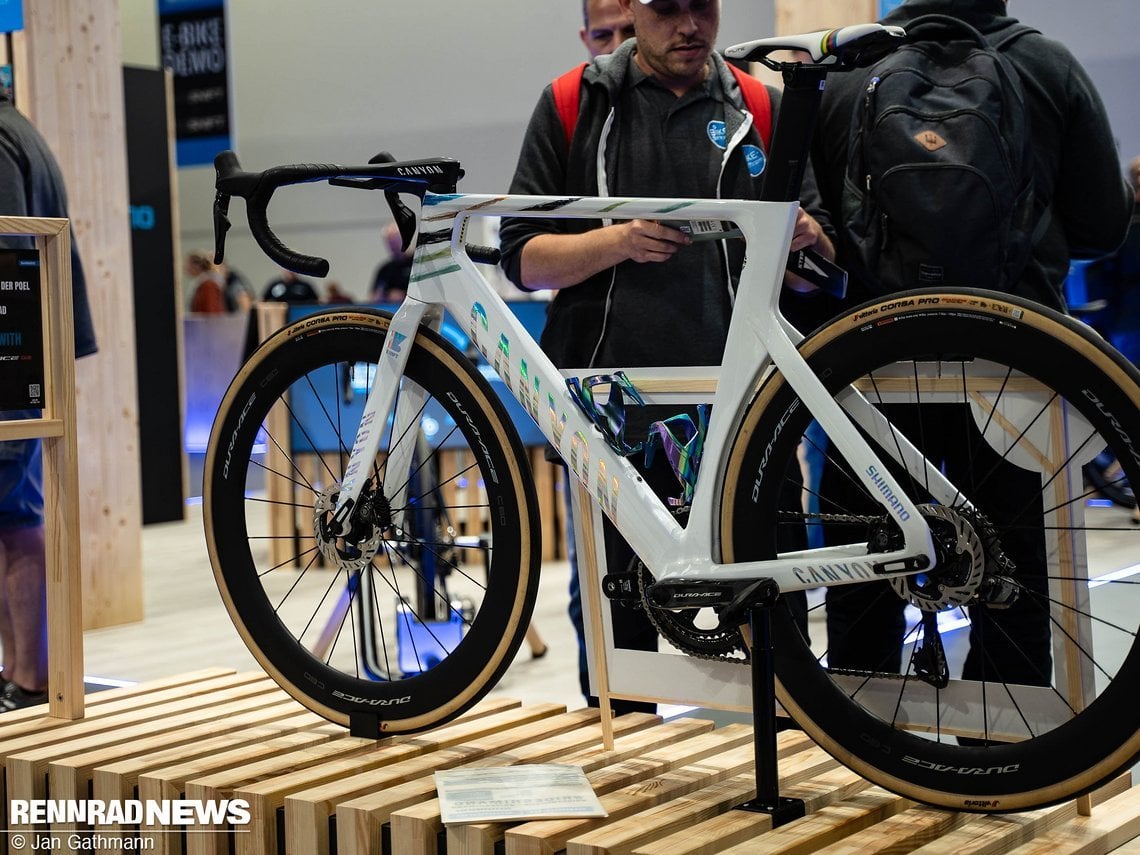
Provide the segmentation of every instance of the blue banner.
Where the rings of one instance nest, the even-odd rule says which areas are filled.
[[[170,14],[176,14],[189,11],[194,11],[202,9],[213,9],[222,5],[221,0],[158,0],[158,12],[160,16]]]
[[[216,153],[232,147],[225,5],[224,0],[158,0],[160,48],[163,66],[172,70],[173,80],[177,163],[179,167],[211,164]]]
[[[24,29],[23,0],[0,0],[0,32],[11,32]]]

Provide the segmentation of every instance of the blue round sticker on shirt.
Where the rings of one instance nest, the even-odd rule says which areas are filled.
[[[719,120],[714,120],[709,122],[707,129],[708,136],[714,145],[722,150],[726,148],[726,127],[724,122]]]
[[[763,171],[766,165],[766,158],[762,150],[754,145],[748,144],[741,147],[744,155],[749,173],[754,178],[759,176]]]

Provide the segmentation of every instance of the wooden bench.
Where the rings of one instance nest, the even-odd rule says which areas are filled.
[[[297,853],[301,855],[385,853],[570,853],[576,855],[709,855],[713,853],[920,852],[924,854],[1140,852],[1140,792],[1125,775],[1095,795],[1092,816],[1079,816],[1073,802],[1026,814],[983,816],[929,809],[877,788],[842,767],[796,730],[779,734],[781,793],[805,799],[808,816],[773,830],[767,816],[735,809],[755,794],[751,727],[740,723],[720,726],[701,718],[662,719],[637,713],[614,719],[613,748],[605,749],[598,711],[541,704],[525,707],[509,699],[489,698],[452,724],[425,733],[374,740],[355,738],[304,709],[262,674],[207,670],[89,696],[84,721],[49,718],[45,706],[0,717],[0,786],[5,794],[0,853],[48,848],[50,837],[64,851],[75,834],[91,849],[175,853]],[[432,774],[450,768],[554,762],[582,767],[610,816],[604,819],[442,825]],[[30,825],[9,822],[12,799],[243,800],[249,804],[250,822],[178,826],[70,824]]]

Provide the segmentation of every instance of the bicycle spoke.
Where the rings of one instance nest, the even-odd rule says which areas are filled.
[[[977,794],[1015,796],[1018,786],[1072,787],[1071,779],[1097,767],[1100,781],[1140,752],[1134,721],[1122,711],[1136,677],[1138,553],[1140,531],[1127,514],[1089,506],[1099,483],[1140,480],[1140,462],[1132,451],[1140,442],[1136,379],[1098,356],[1097,344],[1070,326],[1022,324],[1034,310],[1018,305],[1012,322],[994,330],[1001,311],[961,311],[959,300],[931,312],[880,303],[800,345],[829,394],[842,401],[853,387],[878,414],[860,431],[891,475],[890,488],[907,496],[930,521],[936,564],[923,572],[859,594],[860,586],[829,588],[821,603],[809,599],[807,632],[790,609],[780,610],[781,651],[775,662],[780,690],[816,737],[836,744],[871,770],[887,767],[888,782],[901,781],[922,793],[958,791],[941,803],[959,809]],[[762,385],[740,432],[747,448],[736,452],[726,484],[733,507],[721,532],[727,561],[759,560],[803,554],[803,532],[810,531],[811,549],[853,546],[880,534],[866,560],[900,542],[877,495],[868,495],[837,443],[813,439],[812,416],[787,378],[777,374]],[[1082,747],[1066,777],[1051,772],[1060,758],[1042,764],[1040,738],[1060,733]],[[1104,477],[1083,479],[1095,459]],[[863,312],[876,315],[875,324],[857,323]],[[1084,757],[1087,744],[1101,752],[1095,760]],[[1124,743],[1128,757],[1110,754]]]

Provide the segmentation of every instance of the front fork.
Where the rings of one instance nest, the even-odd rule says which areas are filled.
[[[415,447],[414,438],[426,394],[417,384],[400,384],[420,324],[438,329],[442,318],[441,309],[408,297],[403,302],[391,321],[377,365],[377,373],[368,397],[330,521],[330,531],[339,536],[350,530],[350,521],[364,487],[370,479],[386,428],[390,428],[389,450],[383,467],[384,477],[394,492],[385,491],[396,527],[403,528],[410,473]],[[388,426],[388,415],[394,407],[396,413]]]

